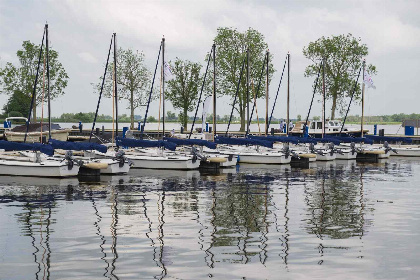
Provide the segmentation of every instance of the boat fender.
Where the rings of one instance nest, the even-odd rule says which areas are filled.
[[[238,154],[237,159],[238,164],[240,161],[240,156]]]
[[[197,156],[195,155],[193,155],[192,159],[192,163],[195,163],[197,159]]]
[[[207,159],[208,162],[221,163],[227,162],[227,159],[224,157],[211,157]]]

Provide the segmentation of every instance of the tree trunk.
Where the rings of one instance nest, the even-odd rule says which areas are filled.
[[[134,94],[132,90],[130,98],[131,112],[131,117],[130,115],[131,121],[131,125],[130,129],[133,130],[134,128],[134,109],[133,98],[133,94]]]
[[[188,118],[188,113],[187,108],[184,108],[183,119],[183,126],[185,131],[187,130]]]
[[[31,123],[35,123],[37,122],[36,113],[36,105],[35,103],[33,107],[32,114]]]
[[[245,115],[246,107],[244,109],[241,105],[240,107],[239,114],[240,114],[241,122],[240,131],[243,132],[245,131],[245,121],[246,123],[245,117],[246,119]]]
[[[337,94],[334,94],[333,97],[333,102],[331,112],[331,119],[334,120],[335,118],[336,103],[337,101]]]

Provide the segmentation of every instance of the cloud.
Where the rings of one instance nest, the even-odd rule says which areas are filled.
[[[275,94],[286,54],[290,50],[292,58],[291,68],[293,116],[306,114],[310,102],[312,79],[303,77],[303,72],[309,62],[302,54],[303,47],[322,36],[327,36],[351,33],[370,47],[368,61],[378,67],[378,75],[374,77],[378,95],[384,100],[393,100],[397,91],[413,98],[409,105],[402,101],[385,102],[379,106],[373,106],[372,114],[419,111],[416,105],[420,100],[415,91],[420,87],[420,79],[402,79],[397,77],[417,77],[420,73],[420,22],[417,12],[420,8],[420,1],[286,1],[148,1],[48,1],[48,6],[29,2],[23,5],[17,1],[0,1],[1,39],[0,44],[2,61],[16,52],[23,40],[41,41],[43,21],[48,20],[54,49],[60,52],[60,59],[71,78],[65,96],[54,102],[65,104],[65,110],[91,111],[96,100],[90,83],[96,82],[102,74],[112,32],[117,32],[118,46],[143,51],[149,69],[154,69],[160,41],[165,34],[167,60],[178,57],[204,63],[204,58],[211,46],[218,27],[234,27],[241,31],[251,27],[263,33],[274,57],[274,65],[277,70],[270,88],[270,94]],[[229,108],[220,105],[217,110],[221,114],[230,113]],[[280,116],[285,112],[284,101],[276,111]],[[285,88],[281,87],[280,100],[285,96]],[[151,113],[156,116],[157,110],[152,106]],[[168,110],[174,111],[168,103]],[[75,102],[82,99],[86,102]],[[25,18],[25,22],[18,19]]]
[[[88,52],[82,52],[77,54],[83,61],[90,63],[98,63],[98,61],[93,55]]]

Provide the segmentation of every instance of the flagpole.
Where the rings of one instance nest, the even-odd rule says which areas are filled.
[[[362,94],[362,101],[361,99],[362,107],[361,124],[361,137],[365,136],[364,135],[363,127],[364,123],[364,101],[365,83],[365,60],[363,60],[363,67],[362,71],[363,71]]]

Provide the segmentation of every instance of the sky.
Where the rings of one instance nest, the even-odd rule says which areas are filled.
[[[97,97],[91,84],[97,82],[103,73],[110,39],[113,32],[117,32],[118,46],[144,52],[148,68],[153,71],[162,35],[166,38],[166,58],[171,61],[177,57],[205,64],[204,57],[210,49],[218,27],[233,27],[242,32],[251,27],[262,33],[273,55],[276,72],[270,85],[270,107],[273,102],[287,51],[291,53],[291,93],[290,111],[291,117],[307,114],[312,94],[312,85],[314,78],[304,78],[304,68],[312,63],[302,55],[302,48],[321,37],[351,33],[369,47],[367,63],[376,65],[378,72],[373,78],[376,88],[367,90],[365,114],[374,115],[418,112],[420,80],[420,18],[417,13],[420,9],[420,1],[311,1],[283,1],[279,0],[259,1],[224,1],[220,0],[204,1],[65,1],[26,1],[0,0],[0,68],[7,62],[17,63],[16,53],[25,39],[40,44],[45,22],[49,23],[50,45],[59,52],[59,58],[70,77],[65,95],[52,102],[52,116],[58,116],[66,112],[93,112],[96,108]],[[286,88],[284,82],[279,94],[280,101],[275,110],[274,117],[286,117]],[[218,115],[230,114],[229,98],[224,96],[217,105]],[[112,114],[112,106],[109,99],[101,103],[100,114]],[[123,101],[118,112],[129,114],[128,102]],[[158,104],[156,100],[151,106],[150,115],[158,116]],[[321,102],[316,102],[312,115],[321,115]],[[361,106],[353,106],[349,114],[361,114]],[[7,95],[0,95],[0,107],[7,102]],[[265,100],[258,102],[259,112],[264,112]],[[179,113],[167,101],[165,110]],[[145,107],[135,110],[136,115],[144,115]]]

